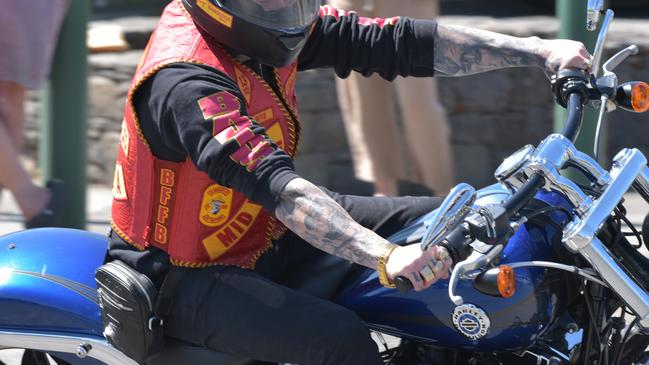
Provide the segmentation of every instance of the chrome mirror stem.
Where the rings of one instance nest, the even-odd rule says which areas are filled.
[[[604,0],[589,0],[587,8],[587,15],[586,28],[590,31],[594,31],[597,27],[599,23],[602,14],[604,10]]]
[[[614,12],[610,9],[606,11],[605,17],[598,35],[597,41],[593,55],[592,72],[597,78],[601,73],[600,66],[609,27],[614,17]]]

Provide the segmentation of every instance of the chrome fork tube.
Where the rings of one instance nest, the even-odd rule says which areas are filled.
[[[640,172],[637,177],[633,185],[634,189],[645,199],[645,201],[649,203],[649,167],[645,166]]]
[[[627,275],[614,259],[612,255],[598,238],[594,238],[590,244],[580,250],[580,254],[585,257],[607,283],[626,303],[640,318],[639,324],[645,329],[649,329],[649,295]]]
[[[565,228],[563,242],[571,251],[579,253],[588,260],[593,267],[607,283],[629,306],[640,318],[640,324],[644,329],[649,329],[649,295],[637,284],[626,273],[613,258],[613,256],[596,236],[598,231],[627,191],[632,185],[645,193],[649,193],[649,176],[644,155],[636,149],[628,149],[620,152],[615,158],[611,172],[611,182],[607,187],[605,191],[595,202],[582,219],[577,218]]]

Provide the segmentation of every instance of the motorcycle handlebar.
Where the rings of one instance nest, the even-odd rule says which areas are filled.
[[[564,70],[559,72],[553,83],[553,88],[558,103],[566,107],[568,114],[564,128],[561,134],[567,138],[574,142],[578,136],[582,123],[584,105],[588,99],[587,89],[588,77],[581,70]],[[506,217],[511,217],[526,205],[545,184],[544,178],[540,173],[536,173],[529,178],[527,182],[510,197],[503,205]],[[414,288],[412,283],[406,277],[398,276],[394,280],[397,289],[401,292],[408,292]],[[457,229],[448,235],[444,241],[451,244],[451,246],[465,245],[466,235],[454,234]],[[461,237],[463,242],[458,242]]]
[[[569,94],[567,100],[567,106],[568,114],[564,128],[561,134],[567,138],[574,142],[578,135],[581,127],[583,116],[583,107],[586,100],[585,95],[576,91]],[[544,186],[544,178],[540,174],[536,173],[503,204],[507,214],[510,218],[531,200],[534,195]]]
[[[439,246],[445,247],[454,263],[465,260],[470,254],[470,247],[466,244],[473,241],[472,237],[467,238],[468,234],[468,230],[463,225],[459,225],[440,242]],[[400,292],[407,292],[413,289],[412,283],[405,277],[401,276],[397,276],[394,280],[395,285]]]

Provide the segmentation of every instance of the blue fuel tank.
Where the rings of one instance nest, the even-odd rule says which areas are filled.
[[[103,263],[107,249],[107,238],[103,235],[79,230],[56,228],[44,228],[17,232],[0,237],[0,309],[0,328],[27,331],[65,332],[96,336],[102,336],[102,329],[94,276],[95,270]]]
[[[371,328],[387,334],[424,341],[436,346],[479,351],[516,351],[530,346],[558,315],[567,300],[564,274],[555,270],[546,270],[542,268],[521,268],[515,270],[517,288],[515,295],[507,299],[485,295],[474,289],[471,280],[460,280],[456,293],[462,296],[465,304],[472,304],[482,309],[487,318],[481,318],[475,325],[488,325],[487,334],[478,339],[471,339],[456,328],[452,319],[456,306],[448,297],[448,280],[441,280],[422,292],[401,293],[395,289],[388,289],[380,286],[375,270],[360,270],[336,299],[338,303],[356,312]],[[554,256],[551,238],[556,232],[552,225],[542,226],[527,224],[519,229],[506,246],[501,257],[501,264],[535,260],[550,261]],[[420,238],[425,230],[426,220],[432,218],[432,212],[390,239],[394,242],[407,243]],[[541,193],[536,197],[552,205],[566,205],[565,197],[553,193]],[[496,199],[498,203],[506,198],[506,192],[482,190],[479,199]]]

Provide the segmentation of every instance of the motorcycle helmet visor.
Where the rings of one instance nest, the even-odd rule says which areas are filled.
[[[251,23],[267,28],[279,30],[301,29],[310,26],[318,14],[319,8],[321,4],[321,0],[213,0],[217,3],[224,9],[236,16],[241,18]]]

